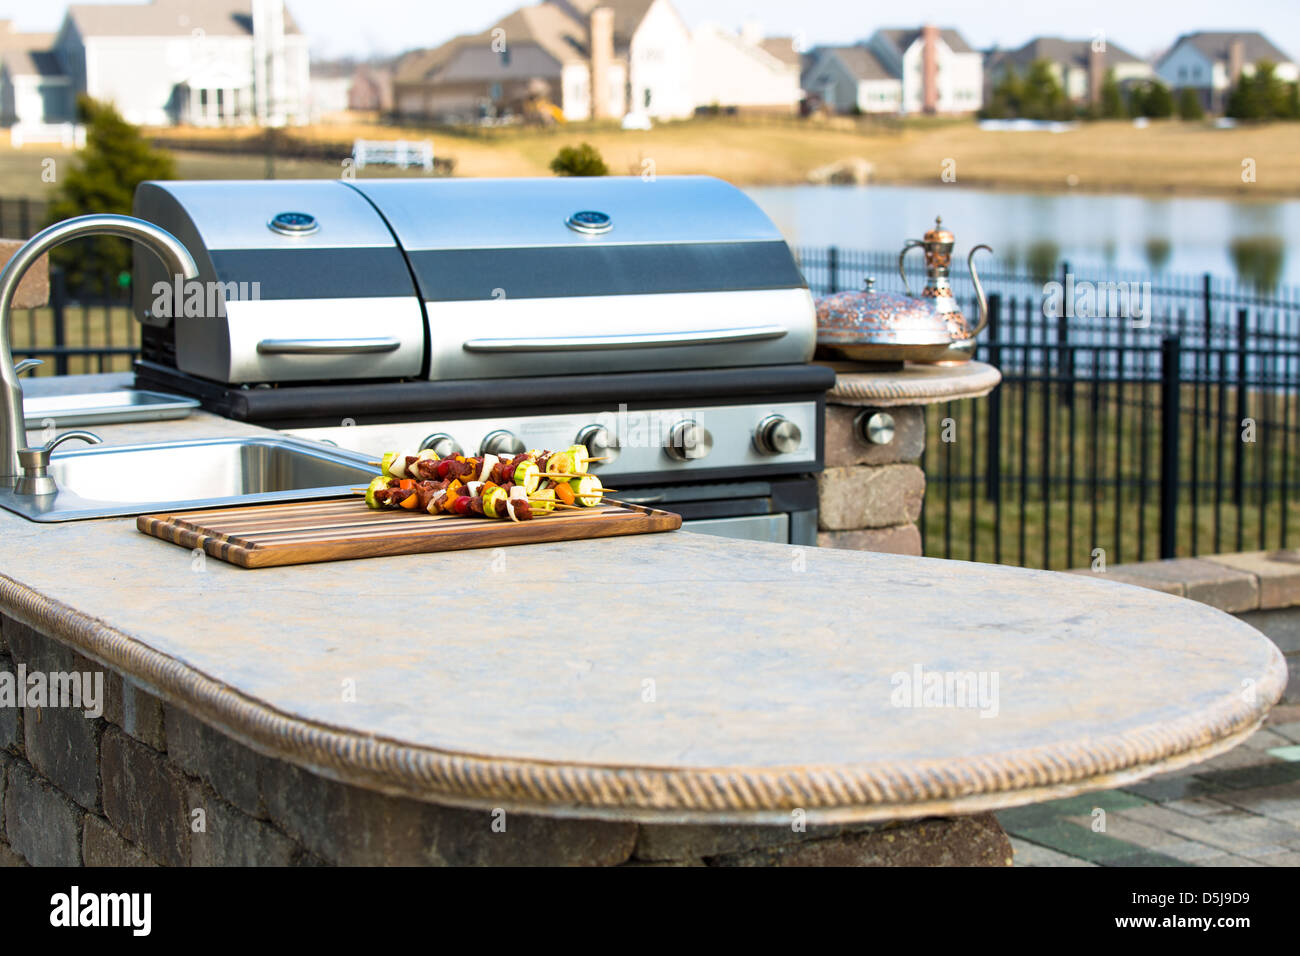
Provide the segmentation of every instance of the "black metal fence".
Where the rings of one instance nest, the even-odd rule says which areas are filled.
[[[127,371],[140,352],[141,328],[132,315],[130,289],[119,285],[113,277],[104,277],[101,288],[114,291],[76,292],[69,289],[63,269],[50,267],[50,300],[45,307],[16,311],[12,327],[12,351],[16,358],[35,357],[46,363],[32,375],[79,374]]]
[[[986,398],[948,403],[927,409],[926,497],[920,523],[927,555],[1057,569],[1221,552],[1284,547],[1297,543],[1300,467],[1300,291],[1287,285],[1264,292],[1209,276],[1155,276],[1132,273],[1074,274],[1065,263],[1040,276],[1002,272],[994,264],[981,278],[990,294],[990,322],[975,356],[1001,369],[1004,383]],[[877,289],[902,291],[896,255],[802,249],[800,261],[815,293],[859,286],[864,275],[877,277]],[[967,271],[958,264],[953,287],[969,316],[976,309]],[[924,282],[919,255],[907,271],[913,292]]]

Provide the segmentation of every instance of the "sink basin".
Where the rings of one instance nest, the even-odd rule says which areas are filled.
[[[39,498],[16,494],[10,489],[0,490],[0,506],[35,521],[52,522],[268,502],[305,500],[350,494],[350,488],[367,485],[377,472],[366,456],[294,438],[267,436],[120,446],[95,446],[83,449],[61,449],[52,456],[49,470],[59,489],[57,494]]]

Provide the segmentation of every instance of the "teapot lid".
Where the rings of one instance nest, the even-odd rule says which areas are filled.
[[[880,344],[903,345],[945,345],[954,339],[948,322],[923,300],[895,293],[872,291],[873,280],[867,279],[865,292],[847,291],[817,298],[818,345]]]
[[[956,239],[951,231],[943,227],[941,217],[936,216],[934,228],[927,231],[924,235],[924,241],[927,243],[935,242],[944,243],[953,243]]]

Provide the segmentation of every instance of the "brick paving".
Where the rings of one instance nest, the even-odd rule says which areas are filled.
[[[996,815],[1011,838],[1016,866],[1300,866],[1300,705],[1275,708],[1267,725],[1234,750],[1206,762],[1120,788],[1003,811]]]

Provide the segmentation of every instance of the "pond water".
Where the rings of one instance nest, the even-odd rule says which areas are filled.
[[[793,246],[835,246],[873,251],[896,251],[906,238],[919,238],[939,214],[955,234],[961,259],[973,244],[988,243],[1005,265],[1037,274],[1050,270],[1062,258],[1078,271],[1092,268],[1196,274],[1207,272],[1271,288],[1279,284],[1300,285],[1300,200],[1264,201],[1215,198],[1173,198],[1076,193],[1052,194],[1004,192],[957,187],[867,186],[752,187],[745,191],[766,211]]]

